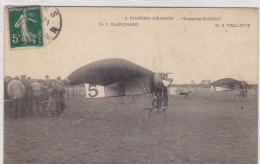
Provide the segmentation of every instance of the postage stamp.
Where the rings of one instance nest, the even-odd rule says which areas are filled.
[[[39,6],[27,6],[25,7],[12,7],[8,8],[9,23],[10,39],[10,44],[11,48],[22,47],[27,47],[32,46],[39,47],[43,46],[43,35],[42,26],[41,11],[41,7]]]

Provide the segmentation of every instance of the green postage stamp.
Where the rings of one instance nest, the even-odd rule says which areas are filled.
[[[8,8],[9,24],[10,38],[10,42],[11,48],[21,47],[25,47],[34,46],[39,47],[43,46],[43,35],[42,26],[41,11],[41,7],[39,6],[27,6],[25,7],[12,7]]]

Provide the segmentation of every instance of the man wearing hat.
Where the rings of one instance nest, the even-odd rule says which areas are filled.
[[[39,117],[40,113],[41,110],[42,112],[42,106],[41,102],[42,100],[42,96],[43,90],[47,89],[47,87],[43,85],[43,84],[38,81],[40,80],[34,80],[30,85],[30,87],[32,95],[32,103],[34,114],[35,117]]]
[[[9,83],[8,82],[7,90],[8,94],[10,97],[12,101],[12,107],[15,114],[15,118],[17,118],[21,117],[21,113],[22,107],[21,108],[22,102],[22,100],[24,96],[25,92],[25,88],[21,81],[16,79],[11,79]]]

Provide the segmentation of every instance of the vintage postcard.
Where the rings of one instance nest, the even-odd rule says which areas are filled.
[[[53,7],[32,5],[34,6],[9,6],[5,7],[4,41],[4,163],[61,163],[65,164],[76,163],[173,163],[177,164],[208,163],[257,163],[258,105],[258,8],[195,8],[103,7]]]

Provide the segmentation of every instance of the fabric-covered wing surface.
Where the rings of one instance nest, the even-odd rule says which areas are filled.
[[[129,95],[133,95],[147,93],[152,92],[153,86],[153,77],[154,73],[142,67],[135,64],[122,59],[104,59],[84,66],[71,73],[68,78],[71,82],[71,84],[80,84],[85,83],[86,95],[87,98],[108,97],[122,96]],[[98,89],[98,86],[104,86],[102,87]]]
[[[212,83],[211,82],[211,86],[218,87],[226,88],[232,90],[239,89],[241,85],[241,81],[235,80],[236,79],[227,78],[223,78],[225,79],[221,79],[216,81]]]
[[[72,84],[79,84],[86,83],[96,85],[105,86],[113,84],[119,82],[123,81],[131,77],[146,75],[151,75],[154,73],[153,72],[149,70],[135,64],[127,61],[123,59],[118,59],[113,58],[109,59],[106,59],[97,61],[84,66],[71,73],[68,77]]]

